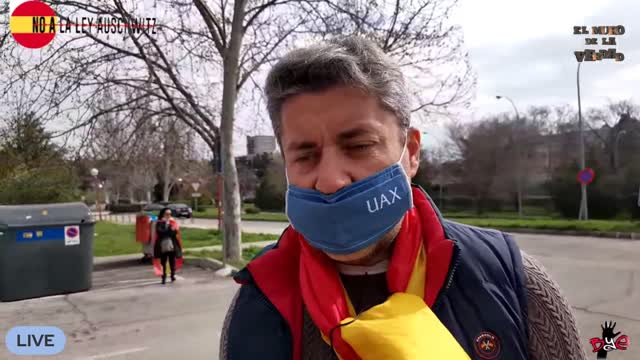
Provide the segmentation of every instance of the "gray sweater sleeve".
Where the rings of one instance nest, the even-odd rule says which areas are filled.
[[[238,296],[240,292],[240,288],[239,288],[233,298],[230,305],[224,320],[223,324],[220,338],[219,351],[219,360],[228,360],[227,350],[228,346],[227,338],[228,336],[228,330],[230,322],[234,312],[236,311],[236,303]]]
[[[528,254],[521,252],[527,281],[528,322],[529,330],[529,360],[554,360],[558,359],[575,360],[581,360],[586,359],[582,344],[582,339],[577,328],[575,319],[568,301],[561,292],[559,287],[546,271],[542,264]]]

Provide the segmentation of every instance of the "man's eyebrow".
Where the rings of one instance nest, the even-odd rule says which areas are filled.
[[[344,142],[360,136],[368,135],[373,134],[375,133],[373,129],[366,127],[357,127],[355,128],[349,129],[343,132],[339,133],[337,138],[339,142]]]
[[[293,141],[287,145],[287,150],[292,151],[296,151],[307,150],[315,148],[317,146],[315,142],[309,141]]]
[[[346,142],[355,138],[376,133],[373,129],[365,126],[361,126],[346,130],[338,134],[337,138],[338,142]],[[301,151],[313,149],[317,147],[316,143],[312,141],[293,141],[286,145],[286,149],[289,151]]]

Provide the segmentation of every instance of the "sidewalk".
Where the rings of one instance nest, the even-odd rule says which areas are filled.
[[[93,266],[94,270],[101,270],[121,266],[136,265],[141,263],[139,261],[143,255],[140,252],[135,254],[119,255],[115,256],[95,257],[93,259]],[[185,255],[203,250],[216,251],[222,251],[222,245],[215,245],[211,246],[184,249]],[[243,249],[253,247],[264,247],[275,242],[276,241],[260,241],[262,242],[245,243],[241,244]]]
[[[266,246],[276,242],[277,241],[259,241],[261,242],[243,243],[242,244],[242,249],[245,249],[253,247],[258,247],[262,248]],[[215,246],[210,246],[194,248],[189,248],[183,250],[186,252],[191,252],[204,250],[217,251],[222,251],[222,245],[213,245]]]
[[[593,231],[571,230],[536,229],[522,228],[506,228],[494,227],[493,229],[499,230],[507,233],[520,234],[552,235],[567,236],[591,237],[604,238],[617,239],[640,240],[640,233],[628,232],[605,232]]]

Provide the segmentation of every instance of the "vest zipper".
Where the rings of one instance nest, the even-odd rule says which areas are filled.
[[[457,245],[454,244],[454,252],[453,256],[455,256],[455,260],[448,277],[447,282],[444,288],[440,290],[436,300],[432,308],[435,309],[440,302],[442,298],[451,285],[453,280],[453,278],[461,260],[461,256],[459,254],[460,251]]]

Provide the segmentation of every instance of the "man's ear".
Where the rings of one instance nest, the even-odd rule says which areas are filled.
[[[408,174],[410,178],[413,178],[417,173],[420,164],[421,148],[421,132],[414,128],[408,128],[407,150],[409,155],[409,163]]]

